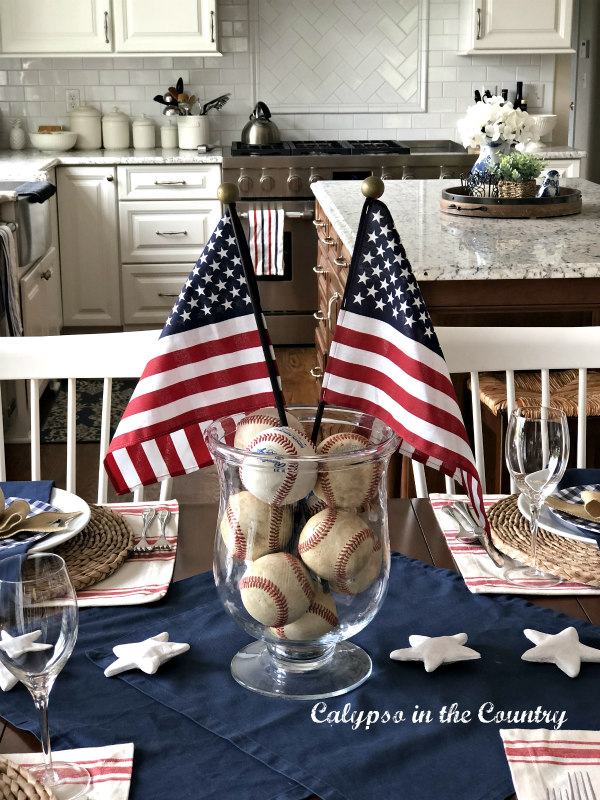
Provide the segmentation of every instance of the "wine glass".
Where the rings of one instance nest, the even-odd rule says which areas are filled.
[[[51,689],[57,676],[70,656],[76,641],[78,628],[78,612],[76,595],[63,559],[53,553],[35,553],[24,557],[17,556],[4,560],[0,590],[0,662],[27,687],[39,712],[41,740],[45,763],[28,769],[36,779],[55,793],[60,800],[71,800],[84,794],[90,784],[90,773],[80,765],[52,761],[48,721],[48,702]]]
[[[553,586],[561,582],[559,578],[540,571],[537,567],[537,535],[540,511],[546,497],[553,492],[565,471],[569,454],[569,435],[566,416],[562,410],[543,406],[516,408],[510,416],[506,436],[505,456],[508,468],[519,489],[529,502],[531,518],[531,558],[529,566],[512,567],[506,570],[505,577],[513,583],[530,588]]]

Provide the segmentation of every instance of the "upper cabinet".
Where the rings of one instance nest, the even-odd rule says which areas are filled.
[[[167,7],[162,0],[60,0],[50,3],[45,0],[0,0],[0,40],[2,53],[30,55],[39,54],[68,55],[104,54],[121,55],[141,54],[146,55],[182,53],[197,55],[220,55],[217,49],[216,0],[170,0]]]
[[[460,0],[460,23],[459,52],[463,54],[492,53],[548,53],[573,52],[571,39],[573,8],[573,0],[489,0]]]

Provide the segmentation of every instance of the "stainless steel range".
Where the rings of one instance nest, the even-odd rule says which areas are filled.
[[[311,222],[314,217],[314,199],[310,187],[313,182],[320,180],[361,180],[374,174],[384,179],[445,178],[458,177],[472,166],[474,159],[463,147],[449,140],[375,141],[292,141],[263,145],[234,142],[223,160],[223,181],[237,184],[240,191],[239,213],[243,217],[253,205],[280,206],[285,210],[284,244],[285,274],[283,278],[259,277],[261,301],[274,344],[310,344],[314,339],[314,313],[317,307],[317,289],[313,269],[316,265],[317,238]]]

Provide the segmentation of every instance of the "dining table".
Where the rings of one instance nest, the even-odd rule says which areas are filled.
[[[431,502],[427,499],[389,498],[388,507],[390,543],[392,550],[432,566],[457,572],[457,568],[437,520]],[[212,570],[214,533],[217,524],[218,505],[199,505],[192,502],[180,503],[179,530],[177,552],[173,580],[178,581]],[[600,625],[600,596],[536,596],[528,595],[527,600],[535,604],[596,625]],[[41,752],[40,741],[30,733],[17,728],[0,719],[0,754]],[[260,800],[259,795],[254,795],[248,800]],[[317,800],[316,795],[309,795],[310,800]],[[131,794],[132,800],[142,800]],[[49,709],[52,715],[52,702]]]

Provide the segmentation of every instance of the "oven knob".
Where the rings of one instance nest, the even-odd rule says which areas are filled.
[[[413,168],[407,165],[404,165],[402,171],[402,180],[410,180],[415,179],[415,174]]]
[[[253,183],[252,178],[248,175],[241,172],[238,180],[238,184],[241,194],[245,194],[251,191]]]
[[[452,172],[452,170],[448,167],[444,165],[440,165],[440,176],[438,176],[442,179],[446,179],[451,178],[453,177]]]
[[[287,183],[290,191],[296,194],[300,190],[302,183],[300,176],[294,173],[293,168],[289,168],[289,175],[287,179]]]
[[[266,168],[262,168],[262,175],[260,179],[260,185],[264,191],[269,191],[273,189],[275,185],[275,179],[270,175],[266,174]]]
[[[322,176],[320,175],[316,172],[314,167],[311,167],[311,173],[309,179],[309,184],[312,184],[311,185],[315,182],[322,180]]]
[[[382,167],[381,172],[381,179],[385,181],[387,180],[391,180],[393,176],[392,175],[391,173],[387,171],[386,167]]]

